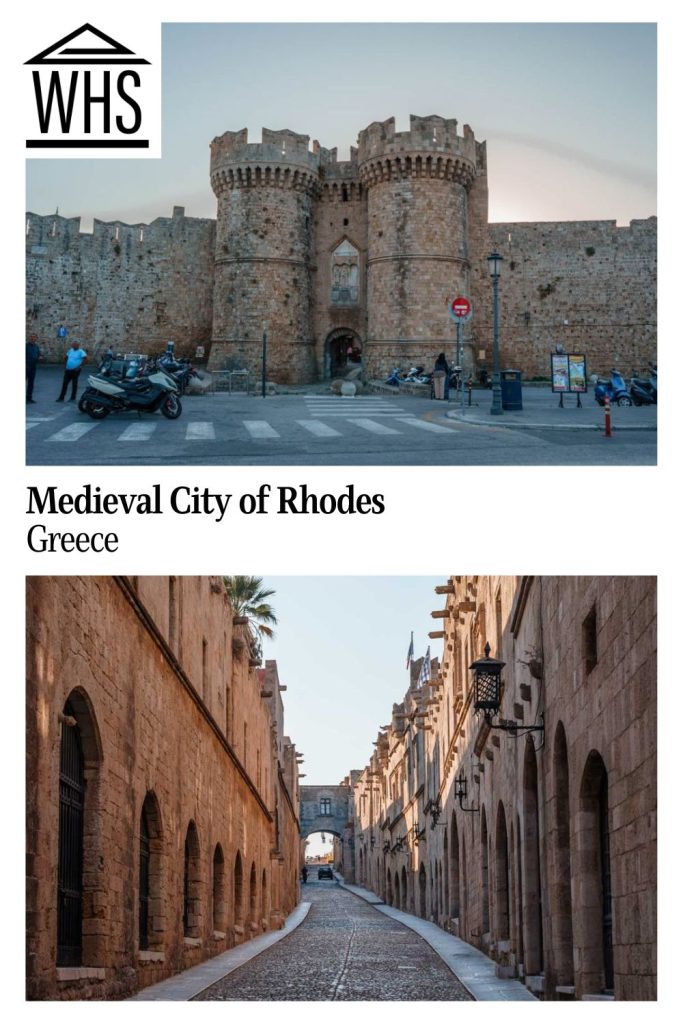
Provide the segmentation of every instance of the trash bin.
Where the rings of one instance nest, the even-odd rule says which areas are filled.
[[[446,373],[442,370],[433,371],[433,377],[434,397],[438,400],[444,400],[445,396],[445,391]]]
[[[507,369],[501,371],[501,397],[503,410],[512,411],[523,410],[522,397],[522,371]]]

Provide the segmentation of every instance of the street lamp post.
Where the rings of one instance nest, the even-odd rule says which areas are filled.
[[[491,415],[499,415],[503,413],[501,397],[501,390],[499,356],[499,296],[498,289],[501,266],[503,258],[499,253],[494,252],[486,256],[493,287],[493,370]]]

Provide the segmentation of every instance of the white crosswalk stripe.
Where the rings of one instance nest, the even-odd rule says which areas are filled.
[[[28,430],[36,426],[40,425],[40,421],[27,421],[26,424],[26,429]]]
[[[280,434],[266,421],[256,420],[258,421],[244,420],[243,425],[249,433],[252,438],[257,439],[267,439],[280,437]]]
[[[367,431],[382,435],[399,434],[399,431],[387,426],[383,423],[375,422],[374,420],[366,418],[352,418],[348,421]]]
[[[400,417],[399,422],[405,423],[414,427],[436,433],[453,433],[452,428],[437,424],[433,422],[416,418]]]
[[[347,419],[361,417],[394,417],[410,415],[405,409],[384,398],[375,396],[356,396],[352,398],[331,397],[312,397],[306,400],[307,407],[310,414],[315,417],[326,418],[334,417]]]
[[[96,423],[92,423],[74,422],[63,428],[48,439],[49,441],[60,442],[74,442],[78,440],[91,430],[99,425]]]
[[[296,422],[307,431],[319,437],[337,437],[342,436],[340,432],[317,419],[299,420]]]
[[[157,423],[131,423],[119,436],[117,440],[126,442],[131,441],[145,441],[149,439],[156,429]]]
[[[214,424],[210,422],[195,421],[188,424],[186,432],[186,440],[216,440]]]

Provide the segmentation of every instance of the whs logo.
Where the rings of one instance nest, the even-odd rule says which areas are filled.
[[[97,151],[98,158],[109,156],[160,156],[160,89],[159,60],[154,67],[152,62],[90,24],[86,23],[27,61],[25,66],[30,69],[29,136],[25,141],[30,157],[86,156],[95,154],[80,151]]]

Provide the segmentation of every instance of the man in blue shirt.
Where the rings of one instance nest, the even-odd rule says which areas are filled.
[[[65,369],[61,392],[57,400],[59,403],[64,400],[69,383],[71,383],[71,396],[70,401],[75,401],[77,392],[77,384],[82,364],[87,360],[87,352],[81,348],[78,340],[73,340],[66,354]]]
[[[35,404],[33,397],[33,389],[37,366],[40,356],[40,349],[37,343],[36,335],[31,335],[29,339],[26,343],[26,404]]]

